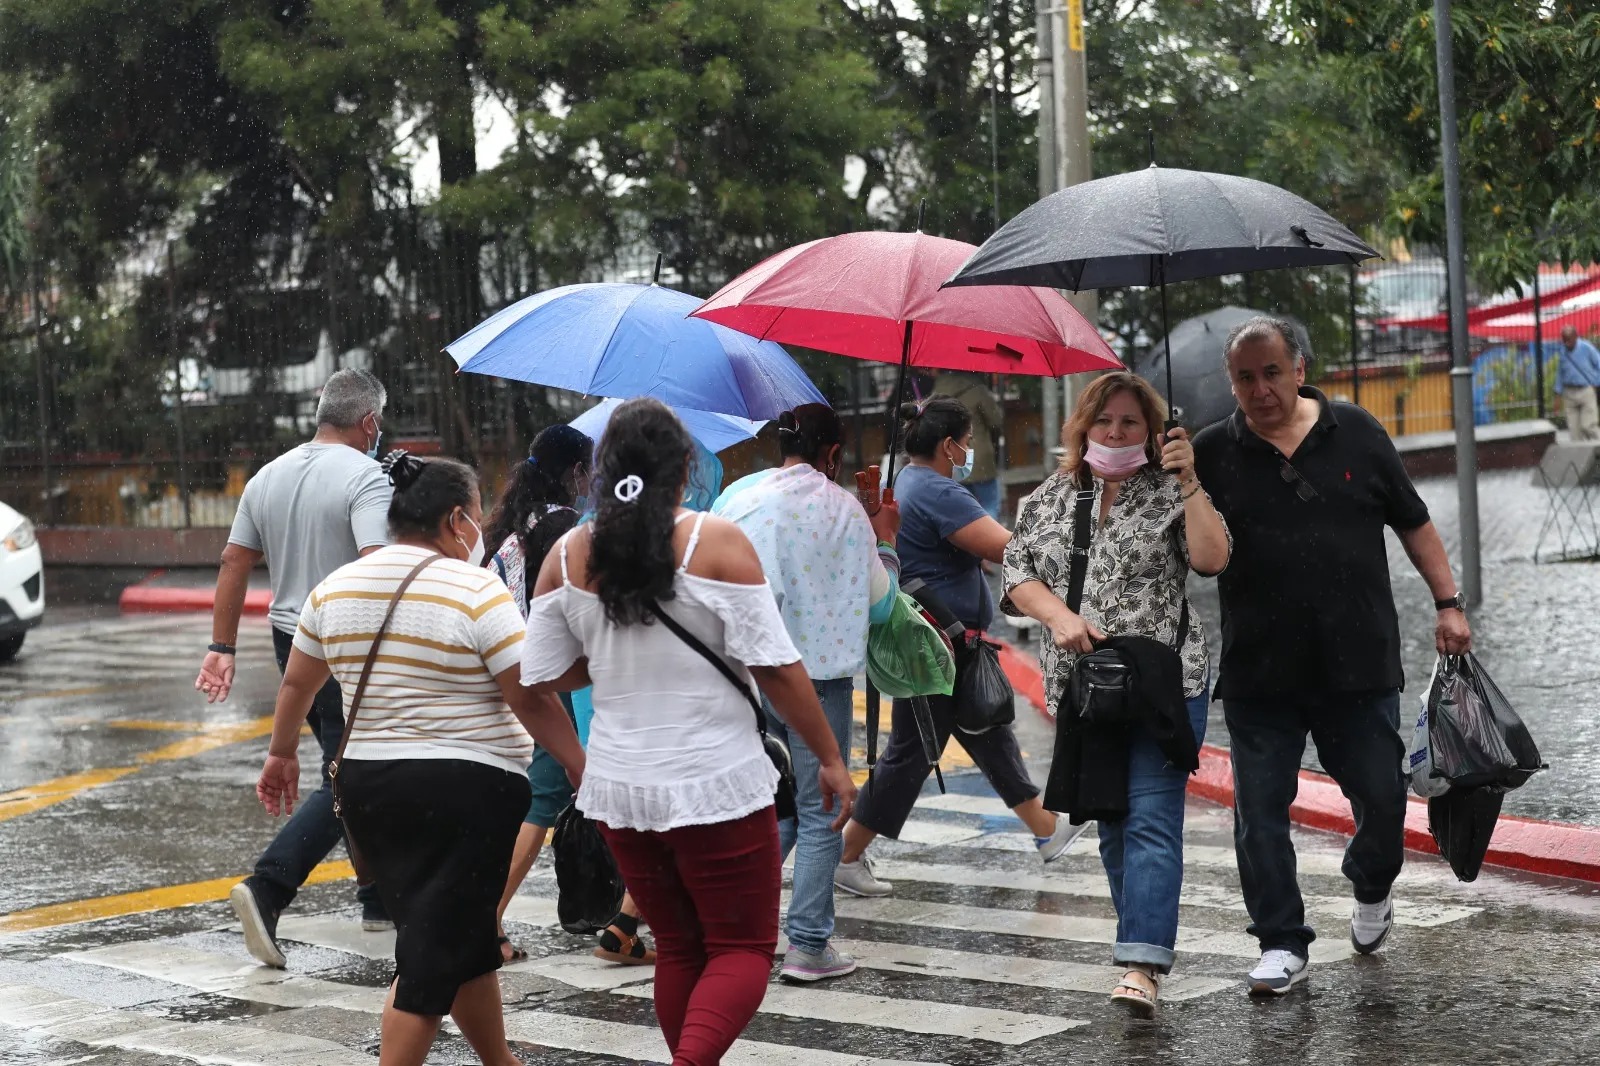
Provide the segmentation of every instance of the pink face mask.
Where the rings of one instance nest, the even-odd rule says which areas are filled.
[[[1149,461],[1145,443],[1116,448],[1107,447],[1091,440],[1087,442],[1085,460],[1095,473],[1104,479],[1120,480],[1142,468]]]

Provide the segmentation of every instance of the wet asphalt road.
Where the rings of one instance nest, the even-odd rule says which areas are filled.
[[[927,796],[902,842],[879,845],[880,872],[899,886],[892,900],[842,903],[839,932],[870,965],[817,989],[777,987],[728,1062],[839,1066],[891,1060],[956,1065],[1047,1063],[1523,1063],[1588,1062],[1600,1046],[1600,968],[1591,949],[1600,930],[1600,889],[1499,872],[1462,886],[1435,860],[1417,856],[1400,884],[1401,924],[1381,957],[1353,960],[1344,944],[1348,889],[1338,871],[1340,841],[1315,832],[1298,834],[1303,884],[1322,935],[1308,984],[1280,1002],[1249,1001],[1238,980],[1251,963],[1225,810],[1191,804],[1179,965],[1161,1021],[1133,1023],[1106,1004],[1113,912],[1088,842],[1046,868],[979,777],[952,765],[949,797]],[[207,709],[189,687],[209,627],[205,618],[111,618],[80,613],[55,617],[0,680],[0,1065],[164,1066],[191,1061],[249,1064],[372,1062],[387,943],[381,934],[360,934],[348,880],[307,887],[284,926],[291,968],[280,974],[253,966],[220,898],[274,830],[252,795],[276,678],[264,625],[246,629],[239,687],[229,704]],[[503,974],[510,1029],[526,1061],[575,1064],[662,1061],[648,1000],[636,996],[648,973],[610,971],[586,957],[588,943],[552,928],[547,857],[519,899],[512,931],[535,959]],[[1044,723],[1023,706],[1018,721],[1025,749],[1037,757],[1050,747]],[[460,1039],[443,1037],[429,1063],[472,1062]]]

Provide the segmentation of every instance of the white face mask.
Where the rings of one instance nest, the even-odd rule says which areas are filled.
[[[466,562],[473,567],[478,567],[482,565],[485,555],[485,549],[484,538],[481,530],[471,518],[463,511],[463,515],[478,535],[476,540],[471,546],[467,546],[465,541],[458,535],[456,539],[466,547],[468,551]]]

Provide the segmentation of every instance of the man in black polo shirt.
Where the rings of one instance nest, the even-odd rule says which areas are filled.
[[[1297,881],[1289,817],[1307,734],[1315,741],[1321,762],[1350,799],[1357,827],[1342,868],[1354,886],[1351,943],[1364,954],[1378,950],[1393,924],[1392,886],[1402,867],[1406,795],[1398,696],[1403,683],[1397,617],[1389,577],[1384,527],[1392,527],[1432,592],[1438,612],[1436,643],[1442,653],[1460,654],[1470,648],[1471,636],[1444,547],[1385,430],[1359,406],[1333,402],[1305,384],[1304,357],[1290,325],[1258,316],[1231,331],[1224,354],[1238,410],[1196,436],[1197,473],[1234,536],[1233,562],[1220,577],[1223,649],[1215,695],[1225,706],[1236,794],[1234,838],[1245,900],[1263,955],[1249,979],[1252,994],[1283,994],[1305,977],[1308,947],[1312,939]]]

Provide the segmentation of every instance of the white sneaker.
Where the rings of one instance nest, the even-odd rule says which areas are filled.
[[[1044,864],[1052,862],[1062,855],[1080,838],[1087,832],[1093,823],[1087,821],[1079,825],[1072,825],[1066,815],[1058,815],[1056,827],[1052,835],[1044,839],[1036,838],[1036,847]]]
[[[1393,890],[1384,900],[1377,903],[1367,904],[1358,901],[1354,904],[1351,921],[1351,942],[1356,951],[1362,954],[1372,954],[1380,949],[1393,927]]]
[[[885,897],[893,892],[893,884],[879,879],[875,875],[869,858],[865,855],[851,863],[841,862],[836,866],[834,883],[837,888],[855,896],[871,898]]]
[[[1250,994],[1254,996],[1273,995],[1284,995],[1295,985],[1304,980],[1308,974],[1307,960],[1291,951],[1282,949],[1264,951],[1256,968],[1248,976]]]
[[[788,982],[811,983],[852,973],[857,969],[857,962],[849,955],[838,951],[830,944],[820,953],[805,952],[791,945],[785,954],[779,977]]]

